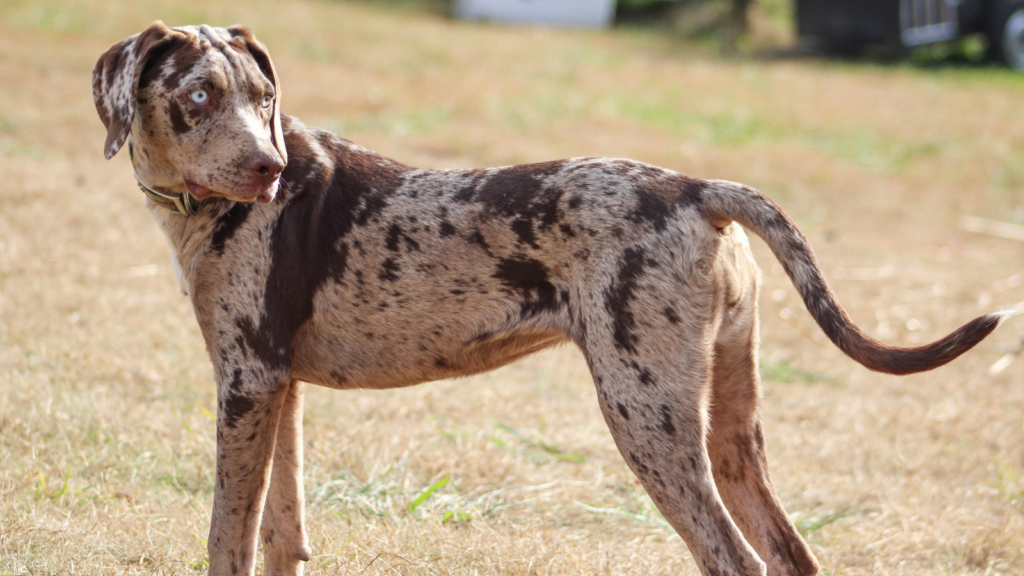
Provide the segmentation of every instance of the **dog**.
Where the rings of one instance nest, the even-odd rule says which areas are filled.
[[[757,296],[760,278],[741,225],[765,240],[797,288],[809,312],[836,346],[869,369],[899,375],[928,370],[951,361],[990,334],[1006,315],[982,315],[934,344],[901,349],[875,342],[854,325],[832,293],[804,236],[778,206],[753,188],[726,181],[703,180],[630,160],[587,158],[475,170],[423,170],[404,165],[280,113],[281,85],[267,50],[246,27],[185,27],[172,29],[159,21],[104,53],[93,70],[93,96],[106,130],[105,155],[109,159],[128,141],[135,174],[151,212],[169,239],[181,288],[190,297],[213,365],[217,384],[217,469],[209,540],[209,575],[254,574],[257,542],[263,541],[265,575],[300,575],[311,554],[304,525],[301,421],[304,381],[338,389],[388,389],[490,370],[555,344],[571,340],[583,352],[594,379],[601,408],[616,445],[663,515],[686,542],[704,576],[818,574],[819,565],[784,510],[769,478],[759,404]]]

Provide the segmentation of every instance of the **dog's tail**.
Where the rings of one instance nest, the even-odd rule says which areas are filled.
[[[869,369],[890,374],[908,374],[925,371],[944,365],[970,349],[992,332],[1011,312],[994,313],[976,318],[944,338],[924,346],[909,348],[888,346],[871,338],[856,326],[840,305],[824,277],[807,240],[788,216],[771,200],[752,188],[727,181],[709,181],[702,194],[700,204],[705,215],[714,226],[722,227],[734,220],[765,240],[798,290],[808,310],[832,342],[849,356]]]

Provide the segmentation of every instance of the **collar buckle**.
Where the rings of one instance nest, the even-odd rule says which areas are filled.
[[[135,175],[139,189],[144,193],[156,204],[164,208],[186,216],[191,216],[197,213],[203,202],[187,192],[183,194],[161,192],[144,185],[136,172]]]

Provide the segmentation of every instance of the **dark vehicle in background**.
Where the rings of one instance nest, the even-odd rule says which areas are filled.
[[[1019,70],[1024,70],[1024,0],[796,0],[797,30],[802,42],[822,51],[843,54],[857,54],[869,47],[880,47],[892,50],[905,51],[918,46],[960,38],[967,35],[981,33],[987,37],[989,58]]]

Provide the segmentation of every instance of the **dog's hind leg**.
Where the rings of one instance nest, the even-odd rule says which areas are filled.
[[[619,450],[664,516],[686,542],[704,576],[758,576],[764,574],[764,566],[732,520],[716,490],[705,445],[705,405],[701,390],[706,384],[705,358],[690,358],[680,364],[686,365],[684,370],[665,372],[639,364],[632,369],[632,358],[622,356],[608,360],[621,363],[621,368],[594,362],[594,375],[602,410]]]
[[[704,576],[763,576],[766,568],[731,518],[717,492],[706,447],[707,410],[711,365],[710,310],[687,310],[697,317],[682,320],[676,313],[662,314],[668,302],[647,292],[649,285],[638,279],[627,290],[613,284],[595,304],[612,312],[611,324],[592,318],[586,320],[586,336],[578,338],[592,370],[602,411],[618,448],[663,515],[686,542]],[[640,325],[650,328],[643,333],[633,327]]]
[[[264,576],[300,576],[303,571],[303,562],[309,561],[311,554],[304,526],[304,503],[302,469],[303,461],[302,427],[304,382],[292,381],[284,401],[277,429],[270,484],[267,495],[260,531],[264,549]]]
[[[715,345],[711,407],[711,422],[708,447],[718,491],[735,521],[768,567],[768,574],[782,576],[805,576],[819,574],[817,562],[786,513],[769,477],[759,406],[760,390],[757,363],[757,294],[756,281],[750,281],[740,290],[726,290],[733,299],[726,304]]]

